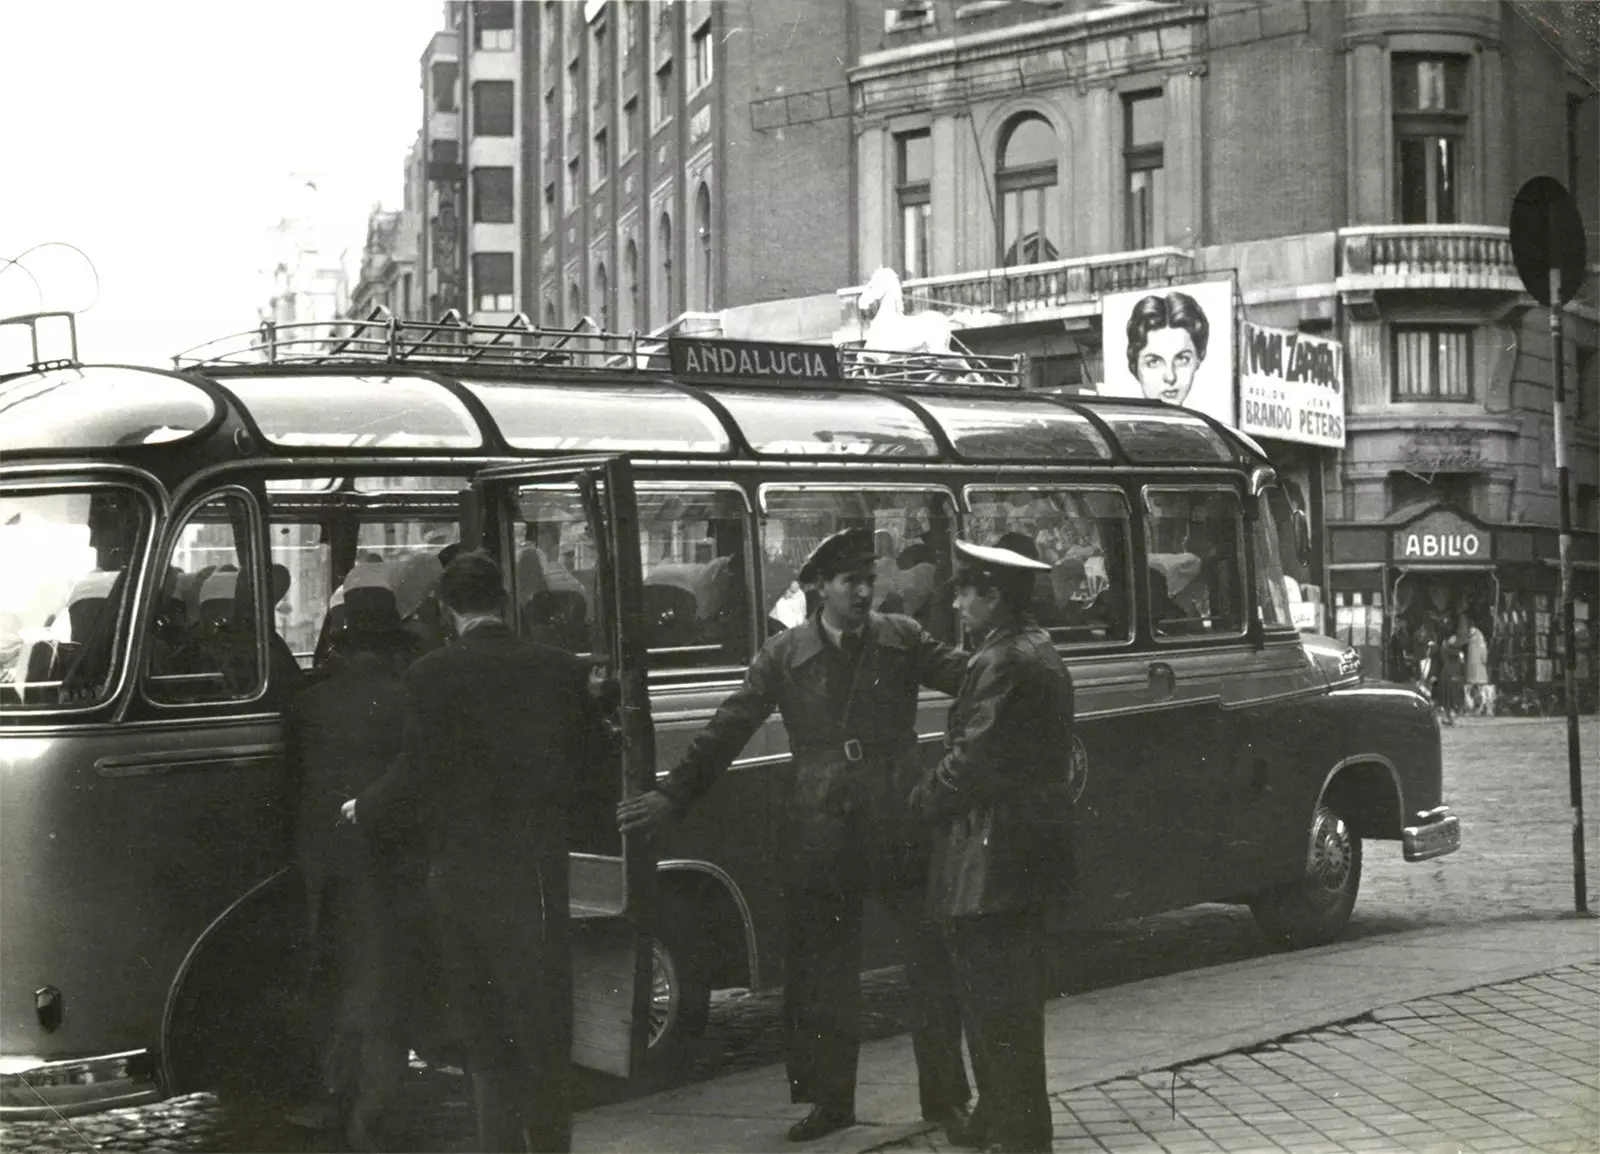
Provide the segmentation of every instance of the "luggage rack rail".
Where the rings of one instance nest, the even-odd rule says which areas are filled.
[[[268,321],[256,328],[207,342],[172,356],[176,369],[272,365],[383,365],[419,363],[608,371],[670,372],[668,336],[604,331],[586,318],[572,329],[540,328],[520,313],[504,326],[467,323],[454,309],[434,322],[398,319],[379,306],[366,319],[278,324]],[[911,353],[843,347],[837,350],[843,380],[901,385],[958,384],[1020,388],[1025,378],[1025,357],[968,353]]]

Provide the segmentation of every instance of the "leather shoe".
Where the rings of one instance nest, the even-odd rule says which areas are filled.
[[[985,1129],[980,1117],[974,1115],[966,1106],[962,1105],[942,1111],[939,1118],[931,1119],[942,1123],[947,1138],[953,1145],[976,1149],[984,1147],[986,1143]]]
[[[815,1106],[805,1118],[791,1126],[788,1131],[788,1139],[793,1142],[803,1142],[813,1140],[855,1124],[856,1120],[853,1111]]]

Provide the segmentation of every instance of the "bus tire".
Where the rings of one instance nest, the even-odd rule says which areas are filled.
[[[664,904],[652,937],[650,1019],[645,1060],[646,1076],[654,1081],[677,1072],[690,1047],[704,1032],[709,1017],[710,991],[708,972],[700,950],[699,911],[689,902],[668,899]]]
[[[1313,817],[1304,873],[1298,880],[1264,889],[1251,896],[1248,903],[1257,926],[1271,943],[1289,949],[1299,949],[1331,943],[1341,935],[1352,913],[1359,888],[1362,866],[1362,840],[1325,801],[1319,801]]]

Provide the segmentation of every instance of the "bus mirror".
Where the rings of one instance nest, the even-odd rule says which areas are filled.
[[[1312,559],[1312,545],[1309,519],[1303,510],[1295,508],[1292,514],[1294,541],[1297,558],[1302,566],[1309,565]]]

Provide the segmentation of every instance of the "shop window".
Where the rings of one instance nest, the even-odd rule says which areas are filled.
[[[480,167],[473,169],[473,221],[483,223],[512,223],[514,219],[513,170],[508,167]]]
[[[1032,614],[1060,645],[1083,645],[1124,642],[1132,638],[1131,522],[1126,498],[1120,490],[1081,488],[997,489],[974,487],[967,489],[968,531],[974,542],[1008,548],[1027,542],[1052,569],[1036,582]]]
[[[1472,329],[1463,328],[1395,325],[1391,333],[1393,400],[1398,401],[1439,401],[1468,402],[1473,399],[1472,356]]]
[[[514,97],[514,83],[510,81],[480,81],[473,84],[473,114],[472,131],[476,136],[489,137],[505,137],[513,135],[515,122]]]
[[[1014,119],[1002,135],[996,177],[996,192],[1002,215],[999,258],[1003,266],[1030,264],[1057,260],[1059,251],[1054,238],[1060,219],[1058,180],[1058,144],[1052,125],[1038,114],[1025,114]]]
[[[1465,94],[1468,62],[1464,57],[1405,54],[1395,54],[1392,59],[1392,79],[1395,158],[1396,217],[1402,224],[1449,224],[1461,221],[1461,178],[1464,168],[1462,160],[1468,125]]]
[[[1126,248],[1135,251],[1159,246],[1165,243],[1164,98],[1159,91],[1126,96],[1123,103],[1124,171],[1124,227]]]
[[[178,533],[165,570],[161,609],[157,614],[148,653],[146,691],[151,701],[168,704],[248,700],[260,693],[266,657],[258,630],[255,583],[256,563],[252,509],[241,495],[223,495],[205,501],[190,515]]]
[[[897,261],[904,279],[931,276],[930,248],[932,147],[931,134],[927,129],[899,134],[895,137],[897,178],[896,193],[900,222],[897,238]]]
[[[108,696],[114,687],[132,593],[129,583],[149,535],[150,519],[145,503],[131,489],[104,487],[92,489],[25,492],[0,496],[0,555],[6,559],[5,581],[0,582],[0,710],[93,705]]]
[[[1245,625],[1243,518],[1237,493],[1224,489],[1188,489],[1148,486],[1144,489],[1148,559],[1147,583],[1148,605],[1153,634],[1159,639],[1238,635]]]
[[[827,536],[849,527],[872,530],[877,541],[876,584],[873,609],[912,616],[938,637],[955,639],[955,618],[946,586],[952,575],[952,541],[955,523],[952,498],[945,490],[896,490],[793,488],[769,487],[764,494],[765,516],[762,523],[762,584],[768,633],[775,633],[800,623],[810,614],[806,595],[795,578],[811,551]]]
[[[513,255],[509,253],[475,253],[472,257],[473,291],[477,310],[489,312],[507,312],[515,310],[515,301],[513,283]]]

